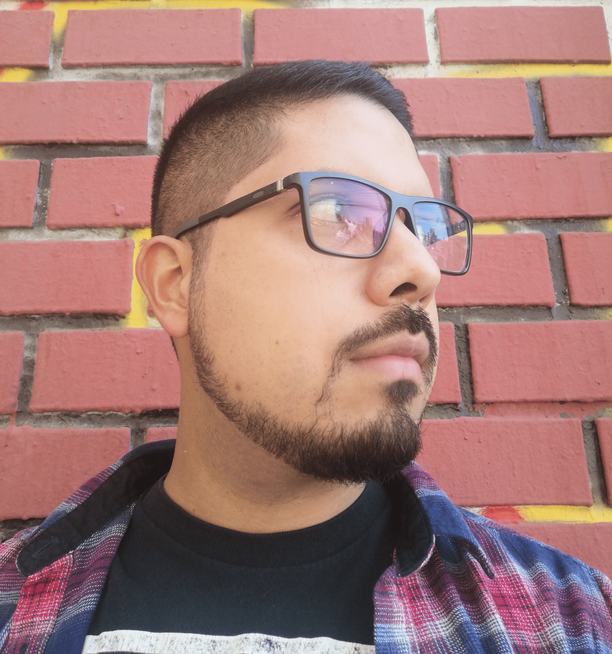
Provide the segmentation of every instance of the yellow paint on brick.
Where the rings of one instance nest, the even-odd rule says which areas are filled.
[[[601,505],[597,505],[592,507],[572,506],[557,506],[527,506],[517,507],[518,512],[525,521],[532,522],[550,522],[573,523],[591,523],[612,522],[612,508],[605,507]]]
[[[448,75],[452,77],[469,78],[496,78],[519,77],[529,78],[554,77],[587,76],[612,76],[612,64],[601,65],[585,64],[570,65],[566,64],[486,64],[480,65],[472,64],[465,66],[462,70],[450,72]]]
[[[30,76],[31,76],[32,72],[31,70],[23,68],[7,68],[2,70],[0,74],[0,81],[5,82],[20,82],[27,81]]]
[[[494,234],[506,234],[508,231],[506,226],[502,224],[498,223],[476,223],[473,228],[473,234],[485,234],[489,235]]]
[[[147,300],[135,276],[135,264],[143,241],[151,237],[150,228],[142,228],[144,229],[130,230],[127,236],[134,241],[133,266],[133,276],[131,292],[131,310],[122,321],[122,327],[142,328],[161,327],[154,317],[149,316],[147,309],[148,305]]]
[[[600,139],[598,146],[599,151],[604,152],[612,152],[612,138],[606,138],[604,139]]]

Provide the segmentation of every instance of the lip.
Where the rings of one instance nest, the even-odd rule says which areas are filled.
[[[415,381],[421,381],[423,377],[423,369],[429,354],[429,344],[424,335],[398,334],[397,336],[370,344],[361,348],[350,358],[350,362],[360,368],[398,379],[409,379]]]

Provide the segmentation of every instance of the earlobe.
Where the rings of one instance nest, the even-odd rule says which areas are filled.
[[[143,243],[135,267],[137,279],[148,300],[150,309],[156,317],[165,331],[172,337],[179,338],[186,336],[188,332],[188,297],[192,258],[192,251],[189,243],[166,236],[157,236]]]

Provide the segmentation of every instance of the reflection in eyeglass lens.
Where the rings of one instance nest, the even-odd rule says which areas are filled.
[[[467,236],[467,223],[461,215],[452,209],[443,205],[432,202],[418,202],[413,206],[414,222],[418,237],[442,270],[458,272],[463,270],[466,262],[468,245]]]

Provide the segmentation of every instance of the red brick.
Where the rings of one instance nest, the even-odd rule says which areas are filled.
[[[426,173],[433,191],[434,197],[439,198],[441,197],[440,191],[439,168],[437,155],[433,154],[428,154],[424,155],[419,155],[419,160]]]
[[[130,432],[129,428],[85,429],[46,429],[24,426],[0,429],[0,448],[2,452],[0,459],[0,520],[36,518],[45,517],[70,494],[94,475],[127,453],[130,443]]]
[[[612,135],[612,78],[606,77],[576,77],[572,78],[544,78],[540,79],[549,137],[580,136],[605,136]]]
[[[0,377],[0,414],[11,414],[15,412],[17,408],[18,397],[20,381],[22,371],[24,348],[24,337],[22,333],[14,332],[0,333],[0,370],[2,370]]]
[[[418,79],[393,79],[393,85],[405,93],[413,118],[415,136],[426,138],[455,137],[476,137],[483,138],[506,137],[533,137],[534,133],[525,81],[521,78],[497,79],[462,79],[434,78]]]
[[[223,82],[218,81],[170,81],[166,83],[163,123],[163,138],[167,139],[172,127],[185,110],[189,107],[200,97]]]
[[[0,83],[0,114],[4,118],[0,123],[0,143],[146,143],[151,89],[151,83],[146,81],[89,81],[85,82],[20,82]]]
[[[168,427],[158,428],[152,427],[147,429],[146,436],[146,443],[169,439],[176,439],[177,427]]]
[[[0,161],[0,227],[31,227],[33,220],[33,215],[35,204],[40,165],[38,160],[17,160],[15,161]]]
[[[438,368],[434,385],[429,400],[429,404],[454,403],[461,403],[461,395],[459,381],[458,366],[454,336],[454,325],[451,323],[440,323],[440,335]]]
[[[444,275],[436,293],[438,306],[513,306],[540,305],[552,307],[556,304],[546,242],[544,234],[527,234],[497,235],[474,235],[472,262],[469,273],[461,277]]]
[[[17,242],[0,242],[0,278],[4,281],[0,287],[0,315],[63,313],[108,313],[124,315],[130,311],[134,241],[127,239],[114,241],[64,242],[59,241]]]
[[[63,228],[87,227],[146,226],[150,224],[151,194],[153,176],[157,157],[151,156],[142,157],[116,157],[65,159],[56,159],[53,163],[47,225],[50,229]]]
[[[528,523],[524,522],[513,526],[512,528],[535,539],[583,561],[588,565],[601,571],[609,577],[612,577],[612,549],[609,545],[612,541],[612,523],[578,524],[548,523]]]
[[[572,304],[587,306],[612,305],[612,233],[560,233],[570,296]]]
[[[533,419],[458,418],[446,420],[423,420],[423,451],[416,460],[426,468],[455,503],[466,506],[543,504],[592,505],[592,500],[580,421],[568,419]]]
[[[603,9],[599,7],[465,7],[459,8],[436,8],[436,16],[442,63],[463,62],[495,62],[610,63],[610,52]]]
[[[487,220],[557,218],[608,218],[612,213],[612,153],[527,153],[523,154],[499,154],[471,155],[451,158],[456,203],[470,213],[475,220]]]
[[[1,11],[0,16],[0,67],[25,67],[48,68],[54,15],[52,12]]]
[[[597,430],[602,461],[607,490],[608,504],[612,506],[612,418],[600,418],[595,421]]]
[[[562,321],[552,322],[493,324],[475,323],[469,324],[469,332],[475,402],[602,401],[612,399],[612,369],[609,363],[612,359],[612,321]]]
[[[38,341],[37,358],[30,409],[34,412],[57,411],[116,411],[125,413],[178,407],[180,388],[178,364],[168,336],[163,330],[138,329],[121,330],[56,332],[41,332]]]
[[[241,13],[238,8],[225,9],[134,9],[68,11],[65,41],[62,60],[62,66],[157,65],[204,64],[238,65],[242,64]]]
[[[256,9],[254,13],[255,39],[253,65],[271,64],[292,60],[319,58],[346,61],[365,61],[375,64],[427,63],[429,59],[426,41],[423,10],[414,8],[393,8],[373,9],[351,8],[309,9]]]

